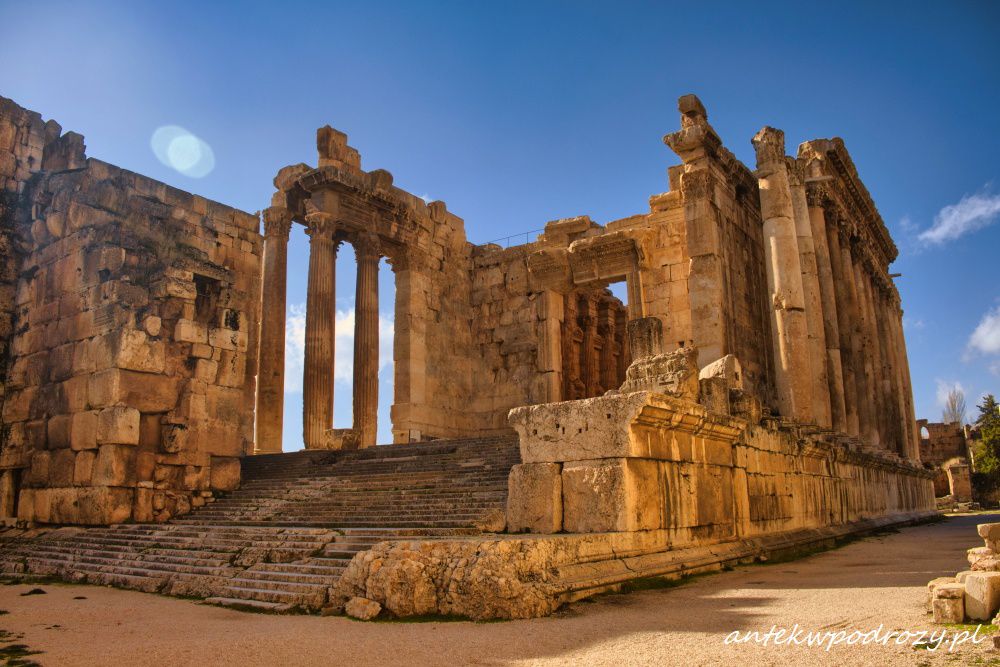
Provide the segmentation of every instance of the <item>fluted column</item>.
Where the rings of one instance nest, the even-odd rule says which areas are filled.
[[[766,268],[769,294],[771,328],[775,362],[775,382],[780,413],[801,422],[813,423],[807,326],[797,236],[782,131],[765,126],[752,140],[757,156],[757,173],[760,192]]]
[[[845,410],[844,416],[845,432],[853,436],[859,435],[859,424],[857,406],[859,398],[857,394],[857,384],[854,371],[854,361],[852,337],[853,333],[853,321],[856,316],[849,295],[849,290],[843,266],[843,254],[841,250],[841,240],[837,218],[825,214],[827,231],[826,235],[836,300],[837,327],[839,335],[839,351]]]
[[[377,431],[379,350],[378,272],[380,257],[378,239],[373,236],[362,236],[355,244],[357,267],[355,314],[353,397],[353,426],[359,436],[359,447],[375,446]]]
[[[312,213],[307,216],[307,233],[310,239],[310,244],[305,341],[303,403],[303,432],[306,449],[323,449],[326,445],[326,433],[333,425],[334,385],[335,272],[337,245],[334,241],[333,235],[336,225],[334,217],[325,213]]]
[[[881,353],[873,317],[874,311],[870,298],[868,269],[859,257],[855,257],[855,280],[860,306],[861,341],[863,346],[869,410],[869,441],[873,446],[884,447],[881,424],[885,414],[883,403],[884,396],[880,379]]]
[[[810,363],[811,402],[813,422],[825,428],[832,428],[832,414],[822,300],[819,283],[817,253],[809,213],[806,191],[800,164],[792,161],[789,172],[795,228],[797,237],[808,337],[808,348]]]
[[[822,190],[819,186],[809,184],[806,191],[809,219],[814,245],[822,311],[830,403],[831,428],[841,433],[847,431],[845,402],[836,298],[836,291],[833,278],[830,253],[827,239]]]
[[[292,215],[286,208],[270,207],[264,211],[264,233],[262,297],[258,366],[258,391],[257,395],[255,453],[280,453],[282,449],[284,384],[287,271],[287,249]]]
[[[858,425],[858,435],[866,443],[873,444],[872,410],[871,395],[868,380],[869,374],[866,370],[867,359],[864,343],[863,313],[860,300],[854,266],[854,256],[850,234],[846,228],[841,227],[840,247],[842,255],[843,277],[849,301],[850,325],[853,369],[856,386]]]

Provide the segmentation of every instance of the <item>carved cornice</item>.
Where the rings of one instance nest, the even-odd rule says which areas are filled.
[[[709,169],[700,169],[683,173],[680,180],[682,195],[685,203],[691,203],[696,200],[700,199],[711,198],[714,193],[715,179]]]

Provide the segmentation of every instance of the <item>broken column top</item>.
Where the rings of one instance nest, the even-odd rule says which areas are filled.
[[[756,157],[758,166],[767,162],[784,159],[785,153],[785,137],[783,131],[769,126],[765,126],[752,138],[751,142],[756,152]]]

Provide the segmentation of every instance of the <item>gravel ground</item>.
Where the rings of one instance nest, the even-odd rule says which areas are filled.
[[[966,643],[950,654],[946,645],[935,651],[904,645],[835,646],[829,651],[816,647],[724,643],[732,631],[766,633],[772,625],[814,631],[935,630],[923,608],[925,582],[965,568],[964,550],[979,543],[974,524],[1000,520],[1000,515],[951,516],[945,521],[860,540],[841,548],[791,562],[742,567],[728,572],[697,578],[681,586],[599,597],[596,601],[578,603],[550,618],[500,623],[439,622],[358,622],[345,618],[248,614],[155,595],[90,586],[42,585],[47,594],[23,596],[33,585],[0,586],[0,630],[0,641],[20,643],[41,652],[28,658],[44,665],[375,665],[554,664],[623,665],[1000,665],[1000,653],[993,651],[991,638],[978,645]]]

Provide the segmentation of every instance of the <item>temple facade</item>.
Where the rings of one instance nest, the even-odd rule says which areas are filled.
[[[270,202],[259,215],[246,213],[86,156],[82,136],[0,97],[0,517],[22,526],[164,523],[186,516],[222,517],[205,506],[238,489],[247,471],[265,476],[295,444],[281,442],[284,422],[302,419],[305,453],[342,452],[344,466],[378,443],[379,263],[386,259],[395,279],[392,429],[394,445],[442,454],[432,443],[477,438],[475,466],[504,461],[505,511],[470,525],[499,535],[491,548],[470,552],[469,542],[435,542],[433,565],[489,559],[491,575],[521,582],[500,602],[485,585],[458,601],[443,592],[419,611],[510,617],[546,613],[563,601],[689,561],[676,550],[728,545],[712,563],[873,526],[922,518],[934,509],[932,474],[922,466],[898,290],[889,269],[898,252],[841,139],[807,140],[790,156],[782,130],[765,127],[752,138],[757,164],[749,168],[726,149],[697,96],[679,98],[680,127],[662,140],[681,162],[668,169],[668,191],[651,195],[635,215],[600,224],[583,215],[548,222],[535,240],[511,247],[468,242],[463,221],[441,201],[427,202],[395,186],[388,170],[366,170],[346,135],[328,126],[317,131],[317,162],[278,169]],[[302,415],[284,410],[287,277],[291,226],[304,226],[309,248]],[[353,426],[333,429],[336,263],[342,245],[351,244],[356,259]],[[385,543],[376,560],[354,558],[338,582],[338,594],[387,601],[378,577],[414,577],[415,551]],[[284,480],[327,458],[291,459]],[[277,510],[267,521],[299,526],[305,520]],[[236,523],[263,507],[255,500],[225,520]],[[561,534],[550,541],[514,539],[517,532]],[[516,438],[517,456],[489,451]],[[520,553],[515,567],[498,553]]]

